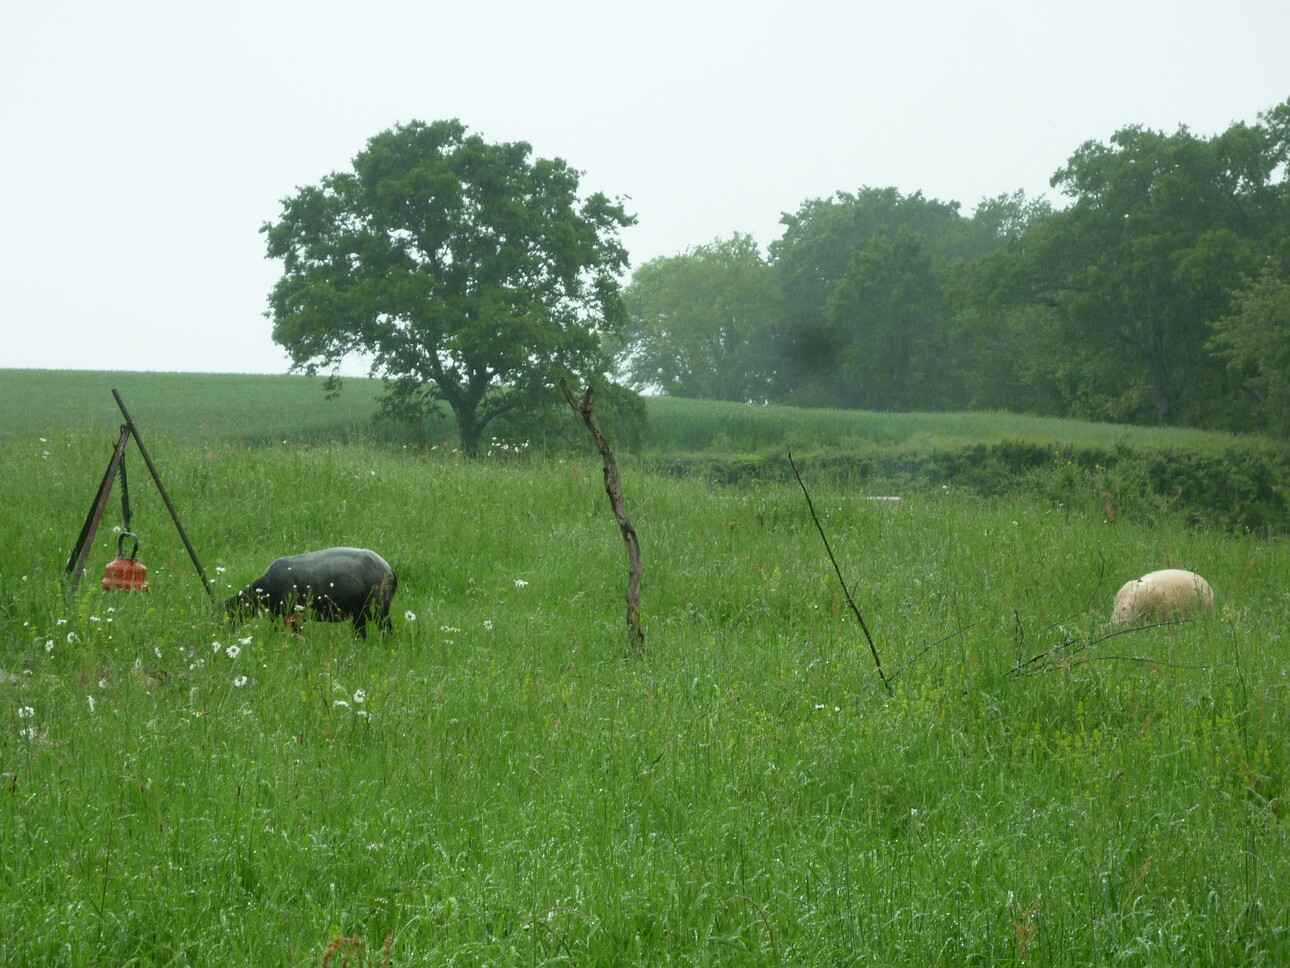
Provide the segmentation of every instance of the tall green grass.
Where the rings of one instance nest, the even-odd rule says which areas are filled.
[[[785,448],[862,453],[880,450],[912,454],[968,444],[1004,440],[1028,443],[1085,446],[1177,447],[1193,451],[1229,447],[1236,438],[1232,434],[1178,428],[1134,427],[1077,420],[1001,413],[888,413],[748,405],[711,401],[658,398],[650,401],[649,450],[671,453],[711,453],[721,455],[783,452]]]
[[[724,488],[625,469],[626,497],[645,552],[646,660],[629,657],[622,617],[626,562],[593,456],[465,462],[441,450],[330,442],[259,445],[165,429],[134,414],[219,595],[255,577],[273,556],[337,543],[373,546],[400,572],[394,634],[361,642],[343,626],[309,625],[300,637],[264,619],[234,631],[221,623],[131,450],[134,515],[154,589],[146,595],[105,594],[94,585],[116,544],[105,526],[80,593],[65,598],[63,567],[116,435],[54,426],[0,442],[0,844],[0,965],[317,965],[335,938],[358,935],[374,954],[390,930],[392,965],[844,965],[1282,965],[1290,955],[1290,868],[1284,805],[1290,772],[1285,542],[1108,517],[1097,507],[1018,494],[985,499],[952,487],[911,494],[896,512],[846,488],[811,480],[816,507],[895,682],[892,698],[882,691],[795,484]],[[1125,579],[1169,564],[1200,570],[1217,589],[1216,614],[1102,640],[1114,590]],[[1067,641],[1049,662],[1025,663]]]

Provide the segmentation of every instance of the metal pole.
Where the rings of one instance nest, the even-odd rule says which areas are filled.
[[[123,464],[125,448],[132,431],[128,425],[122,425],[120,437],[75,546],[69,558],[66,569],[72,576],[69,594],[74,594],[81,579],[94,537],[101,521],[116,476]]]
[[[157,471],[117,390],[113,388],[112,393],[127,422],[127,427],[134,439],[147,466],[199,576],[213,602],[218,606],[219,600],[204,571],[180,521],[179,517],[161,481]]]

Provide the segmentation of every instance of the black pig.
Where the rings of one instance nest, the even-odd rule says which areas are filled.
[[[392,568],[381,556],[367,549],[339,547],[276,559],[265,573],[224,603],[229,619],[236,622],[266,611],[285,620],[288,627],[294,630],[305,617],[332,622],[350,620],[360,635],[366,638],[368,621],[375,619],[381,632],[391,630],[390,607],[398,582]]]

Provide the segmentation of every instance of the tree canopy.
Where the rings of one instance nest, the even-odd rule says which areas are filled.
[[[1222,367],[1205,349],[1212,323],[1228,311],[1232,294],[1255,272],[1286,231],[1286,192],[1272,180],[1278,163],[1263,129],[1238,125],[1213,138],[1200,138],[1183,127],[1172,136],[1133,125],[1115,133],[1108,144],[1087,142],[1052,179],[1074,202],[1045,220],[1028,236],[1024,259],[1031,274],[1025,297],[1049,302],[1068,345],[1102,372],[1116,373],[1122,402],[1109,416],[1152,419],[1163,424],[1198,422],[1225,391]],[[1149,414],[1134,414],[1135,398],[1149,403]]]
[[[1290,283],[1276,269],[1275,264],[1268,264],[1249,287],[1235,294],[1233,313],[1215,322],[1211,347],[1226,363],[1228,370],[1240,389],[1250,394],[1249,412],[1258,426],[1284,437],[1290,437]]]
[[[1086,141],[1054,173],[1051,184],[1067,198],[1062,208],[1017,192],[983,200],[966,216],[957,203],[871,186],[807,201],[781,218],[782,232],[743,283],[762,311],[725,312],[714,329],[714,307],[730,305],[731,275],[707,247],[644,265],[630,285],[634,316],[625,358],[653,368],[655,386],[671,394],[730,398],[729,380],[761,390],[754,398],[803,405],[879,409],[1006,409],[1108,420],[1231,429],[1288,427],[1285,293],[1290,286],[1290,104],[1288,100],[1250,124],[1238,123],[1213,136],[1197,135],[1184,126],[1171,134],[1128,124],[1104,142]],[[697,346],[695,331],[718,334],[723,356]]]
[[[372,372],[387,379],[386,412],[412,418],[443,401],[453,410],[465,452],[476,453],[485,426],[502,414],[540,401],[555,406],[558,378],[572,375],[579,383],[602,382],[610,363],[601,341],[620,330],[626,319],[617,278],[628,262],[617,232],[635,222],[619,202],[598,193],[579,199],[579,174],[560,159],[532,159],[530,145],[522,142],[491,144],[453,120],[395,126],[371,138],[346,172],[334,173],[284,200],[280,220],[264,225],[268,257],[283,260],[284,272],[269,296],[274,339],[290,352],[294,368],[310,372],[334,366],[348,353],[370,354]]]
[[[825,308],[826,331],[837,353],[840,377],[839,400],[845,407],[867,409],[940,410],[947,377],[941,371],[943,334],[949,315],[948,302],[921,237],[902,228],[893,239],[878,235],[853,255],[851,267],[837,284]]]
[[[674,396],[706,397],[737,402],[764,401],[768,391],[763,361],[758,358],[762,336],[774,316],[774,298],[767,266],[754,240],[744,233],[693,248],[680,255],[651,260],[638,269],[624,295],[630,317],[625,336],[632,349],[623,359],[623,367],[633,384],[640,389],[657,389]]]

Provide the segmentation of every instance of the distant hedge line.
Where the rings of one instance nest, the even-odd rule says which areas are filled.
[[[877,494],[950,486],[985,495],[1032,492],[1060,505],[1096,509],[1110,518],[1180,517],[1196,526],[1268,534],[1290,534],[1290,453],[1265,446],[1241,444],[1211,451],[1175,449],[1055,445],[1002,441],[927,450],[803,455],[793,457],[807,481],[852,486]],[[697,476],[716,483],[736,485],[762,481],[792,481],[787,455],[729,457],[695,456],[643,459],[649,469],[674,476]]]

